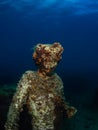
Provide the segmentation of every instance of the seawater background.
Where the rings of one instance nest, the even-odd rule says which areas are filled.
[[[2,129],[5,122],[9,104],[10,104],[12,96],[15,91],[16,85],[20,78],[23,73],[27,70],[36,70],[35,64],[32,60],[33,47],[38,43],[52,43],[56,41],[61,43],[64,48],[64,52],[62,58],[62,60],[58,66],[56,71],[61,77],[64,83],[65,95],[68,102],[77,107],[78,111],[75,117],[70,120],[66,121],[66,130],[97,130],[98,126],[97,121],[98,123],[98,4],[97,0],[52,0],[19,0],[15,1],[11,0],[1,0],[0,3],[0,103],[0,121],[1,125],[0,128]]]

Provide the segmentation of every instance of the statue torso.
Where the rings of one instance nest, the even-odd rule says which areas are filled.
[[[53,127],[53,121],[54,121],[56,117],[54,111],[55,108],[54,101],[55,96],[58,95],[58,97],[61,93],[63,85],[61,80],[57,74],[53,74],[53,75],[47,78],[43,78],[38,75],[37,72],[32,72],[29,78],[30,86],[31,86],[28,91],[28,95],[27,104],[30,114],[33,116],[33,120],[35,124],[35,125],[39,125],[39,121],[40,121],[42,128],[43,129],[44,129],[44,125],[48,127]]]

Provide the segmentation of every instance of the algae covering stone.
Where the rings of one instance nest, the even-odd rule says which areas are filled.
[[[5,126],[5,130],[19,130],[19,123],[18,125],[19,120],[19,116],[21,111],[23,111],[23,106],[26,105],[28,109],[28,111],[32,118],[31,122],[32,126],[32,130],[60,130],[60,125],[63,119],[67,117],[69,118],[73,116],[76,112],[77,111],[74,107],[67,105],[69,104],[65,101],[63,89],[64,89],[62,80],[61,79],[55,72],[54,74],[54,70],[56,67],[61,58],[61,55],[63,51],[63,48],[60,43],[56,43],[56,42],[53,44],[37,44],[35,48],[35,50],[33,54],[33,58],[38,66],[38,70],[36,71],[26,71],[23,75],[18,84],[15,95],[13,97],[12,102],[9,108],[9,111],[7,116],[7,120]]]

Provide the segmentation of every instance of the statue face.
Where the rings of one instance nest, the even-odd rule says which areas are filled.
[[[61,58],[61,55],[63,51],[63,47],[59,44],[61,43],[56,43],[52,44],[38,44],[36,47],[36,49],[34,53],[33,54],[33,58],[35,61],[39,68],[40,69],[46,73],[49,73],[53,71],[57,65]]]

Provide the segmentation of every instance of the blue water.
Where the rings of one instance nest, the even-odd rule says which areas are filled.
[[[98,0],[0,0],[0,85],[4,85],[13,83],[17,83],[20,78],[22,73],[23,73],[27,70],[36,70],[35,64],[32,60],[32,55],[33,51],[32,48],[38,43],[52,43],[56,41],[61,43],[64,48],[64,52],[62,58],[62,60],[57,67],[56,72],[60,75],[63,80],[65,87],[65,94],[73,104],[77,103],[76,99],[78,94],[78,98],[80,101],[83,96],[84,92],[89,92],[89,87],[92,92],[92,87],[93,88],[97,88],[97,92],[93,90],[96,94],[93,99],[97,107],[98,103],[96,99],[98,99],[98,58]],[[92,129],[88,128],[90,130],[98,130],[93,127]],[[71,99],[70,95],[74,95]]]

